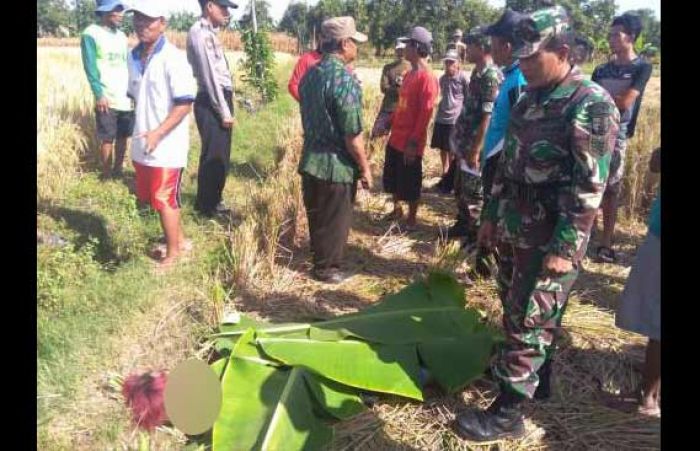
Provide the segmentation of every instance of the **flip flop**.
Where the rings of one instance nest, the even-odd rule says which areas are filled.
[[[603,263],[616,263],[616,256],[614,250],[606,246],[599,246],[596,251],[597,261]]]

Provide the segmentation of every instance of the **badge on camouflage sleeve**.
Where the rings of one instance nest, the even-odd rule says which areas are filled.
[[[598,102],[593,104],[589,107],[589,111],[591,119],[591,128],[592,134],[600,136],[607,134],[611,124],[610,117],[612,113],[612,105],[606,102]]]

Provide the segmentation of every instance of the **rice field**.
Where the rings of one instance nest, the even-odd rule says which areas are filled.
[[[132,371],[170,367],[187,356],[207,357],[200,340],[226,312],[237,311],[270,321],[305,321],[358,310],[436,266],[448,267],[460,275],[468,269],[469,261],[457,248],[436,238],[440,229],[448,226],[454,213],[454,199],[426,193],[417,232],[407,235],[399,226],[382,221],[389,198],[379,190],[359,193],[347,255],[348,267],[356,276],[332,289],[309,279],[308,234],[296,168],[302,145],[300,118],[294,106],[275,116],[250,116],[249,130],[234,142],[233,153],[241,167],[230,175],[224,200],[234,205],[241,218],[228,223],[204,223],[191,216],[185,199],[186,229],[192,231],[196,245],[202,248],[195,259],[172,278],[180,283],[171,286],[142,272],[141,260],[135,258],[132,273],[95,263],[96,257],[74,243],[73,268],[82,268],[89,279],[95,271],[106,288],[138,280],[138,289],[122,295],[139,307],[122,311],[105,331],[102,340],[111,343],[109,353],[82,366],[62,369],[82,381],[73,397],[54,391],[50,380],[37,385],[50,414],[37,427],[39,449],[137,449],[143,441],[152,449],[184,449],[188,439],[172,427],[163,427],[146,436],[132,429],[115,381]],[[553,398],[547,402],[529,404],[526,438],[478,446],[461,441],[449,428],[454,418],[464,407],[487,405],[496,394],[494,384],[485,378],[455,397],[433,393],[421,404],[386,398],[364,413],[337,426],[332,450],[492,450],[660,449],[660,422],[608,409],[598,399],[600,394],[631,390],[640,380],[639,366],[643,358],[644,338],[615,329],[613,311],[645,229],[643,223],[657,181],[646,170],[649,153],[660,144],[660,79],[652,78],[640,113],[638,131],[628,150],[623,217],[616,238],[622,260],[619,265],[598,264],[588,259],[572,296],[554,365]],[[153,239],[158,224],[133,212],[113,218],[107,215],[108,206],[130,205],[131,193],[121,185],[95,183],[93,100],[80,65],[78,48],[38,48],[37,205],[63,207],[79,201],[86,207],[97,206],[110,234],[125,228]],[[466,291],[468,302],[478,307],[496,325],[502,312],[492,281],[480,281]],[[380,104],[378,85],[380,69],[360,67],[357,73],[363,82],[365,130],[370,128]],[[252,153],[266,151],[277,164],[264,172],[237,153],[246,144]],[[427,150],[424,187],[433,185],[439,177],[439,156]],[[193,190],[199,144],[194,127],[185,192]],[[380,142],[368,143],[376,186],[380,186],[383,146]],[[81,303],[93,300],[91,292],[66,275]],[[40,210],[40,225],[52,232],[57,223],[45,219],[46,210]],[[148,302],[129,298],[151,286],[161,287],[148,293]],[[264,133],[274,143],[268,148],[255,147]],[[50,262],[39,257],[39,271]],[[77,341],[76,352],[89,353]],[[144,250],[139,240],[135,250]]]

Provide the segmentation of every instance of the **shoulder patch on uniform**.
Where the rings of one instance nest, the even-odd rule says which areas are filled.
[[[611,103],[600,101],[591,104],[588,108],[591,120],[591,130],[592,134],[600,136],[607,134],[612,124],[610,118],[613,112]]]

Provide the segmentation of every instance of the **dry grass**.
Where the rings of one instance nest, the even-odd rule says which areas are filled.
[[[38,160],[37,171],[37,189],[39,199],[45,200],[60,197],[63,189],[72,177],[80,171],[80,163],[86,152],[94,143],[94,101],[81,66],[75,64],[75,60],[60,49],[37,48],[37,156]]]
[[[298,48],[297,39],[284,33],[270,33],[270,39],[272,47],[274,51],[290,53],[296,53]],[[80,47],[80,37],[59,38],[55,37],[37,38],[37,47]],[[219,37],[224,48],[228,51],[243,51],[243,46],[240,37],[240,33],[233,31],[221,31]],[[187,32],[166,31],[167,38],[178,47],[185,49]],[[134,46],[138,43],[135,35],[128,36],[130,48]]]
[[[437,392],[429,393],[426,402],[419,404],[396,399],[384,399],[367,412],[336,426],[336,436],[332,448],[338,450],[490,450],[585,449],[620,450],[659,449],[660,421],[614,411],[604,406],[600,398],[606,394],[630,391],[639,384],[644,338],[617,329],[614,324],[614,307],[636,248],[645,230],[628,218],[618,228],[619,240],[624,251],[622,265],[601,265],[586,259],[586,270],[575,287],[565,319],[554,364],[555,377],[552,399],[545,403],[531,403],[527,408],[527,436],[521,440],[475,445],[461,440],[452,432],[451,425],[459,411],[471,407],[488,405],[497,393],[494,383],[485,379],[477,381],[459,396],[445,396]],[[434,267],[452,268],[459,275],[468,270],[469,260],[454,243],[447,243],[439,238],[439,229],[449,223],[454,213],[453,199],[426,193],[419,215],[419,230],[407,236],[401,229],[401,224],[384,222],[382,218],[387,211],[388,196],[375,189],[371,195],[360,195],[355,208],[355,223],[350,235],[345,265],[355,276],[338,286],[329,287],[308,279],[309,255],[297,174],[283,167],[295,167],[301,141],[292,124],[287,124],[284,145],[289,154],[271,184],[264,188],[278,193],[263,198],[253,191],[252,199],[266,199],[250,220],[262,221],[261,213],[273,212],[274,224],[265,225],[267,231],[282,230],[282,223],[290,227],[277,244],[277,249],[256,243],[250,255],[264,270],[248,280],[247,288],[238,291],[231,308],[274,322],[312,320],[358,310]],[[489,321],[498,326],[502,312],[492,281],[478,281],[467,292],[468,302],[481,310]],[[648,106],[642,112],[638,134],[633,144],[645,157],[653,146],[643,140],[655,140],[653,88],[645,99]],[[378,91],[370,76],[379,72],[362,69],[358,72],[363,82],[366,130],[371,127],[379,105]],[[438,180],[439,158],[435,152],[427,150],[424,187]],[[383,142],[368,144],[377,188],[383,159]],[[245,244],[254,243],[252,239],[241,239],[233,252],[246,253]],[[642,182],[636,181],[629,184],[634,190]],[[642,173],[638,180],[647,180]]]
[[[215,323],[225,310],[233,309],[275,322],[315,320],[358,310],[389,292],[397,290],[434,266],[448,267],[460,274],[468,269],[468,261],[455,245],[438,239],[438,231],[452,220],[454,199],[426,193],[418,217],[419,231],[407,235],[399,225],[383,221],[389,196],[379,192],[384,143],[369,143],[376,187],[370,195],[360,192],[345,262],[355,276],[338,286],[330,287],[310,280],[306,219],[301,200],[300,183],[296,170],[302,143],[298,116],[271,125],[282,151],[276,171],[263,181],[240,182],[247,202],[238,209],[243,221],[236,227],[220,231],[228,236],[230,261],[215,275],[217,282],[202,279],[198,286],[214,286],[211,292],[199,293],[196,287],[176,293],[165,293],[163,302],[121,332],[118,374],[157,366],[170,367],[179,359],[205,353],[185,330],[192,331],[192,322],[203,329]],[[337,425],[333,450],[442,450],[635,449],[659,449],[660,422],[610,410],[600,403],[599,394],[630,390],[639,382],[643,338],[615,329],[613,312],[618,294],[644,229],[628,219],[617,230],[626,252],[621,265],[600,265],[586,260],[586,271],[578,281],[566,315],[559,353],[555,356],[553,397],[549,402],[528,405],[527,437],[517,441],[504,441],[478,446],[461,441],[451,430],[452,420],[464,408],[488,405],[497,392],[492,382],[480,379],[457,397],[430,392],[422,405],[397,399],[385,399],[354,419]],[[78,127],[70,133],[52,135],[52,124],[73,123],[72,114],[90,115],[93,101],[79,66],[48,70],[62,62],[53,49],[37,49],[40,63],[38,78],[42,108],[38,134],[47,150],[57,155],[46,167],[74,175],[79,171],[78,162],[90,129]],[[136,438],[130,430],[116,430],[113,437],[93,437],[90,428],[94,418],[106,418],[118,425],[126,424],[123,410],[114,410],[113,392],[102,387],[101,372],[96,369],[83,398],[72,410],[83,410],[80,418],[71,417],[54,425],[51,433],[66,436],[61,427],[71,431],[70,449],[88,449],[97,443],[136,444]],[[631,155],[643,155],[634,170],[638,176],[627,187],[637,194],[648,180],[641,168],[641,159],[652,149],[658,120],[654,116],[652,80]],[[499,324],[501,309],[492,281],[481,281],[467,290],[468,302],[480,309],[492,324]],[[379,70],[363,71],[365,135],[370,129],[379,106],[377,83]],[[163,429],[152,437],[153,449],[180,449],[185,438],[172,429]],[[424,186],[431,186],[438,178],[439,158],[435,152],[427,150]],[[40,189],[55,189],[56,181],[39,178]],[[81,84],[77,94],[71,87],[77,79]],[[638,194],[631,206],[644,204]],[[65,169],[55,165],[66,162]]]

